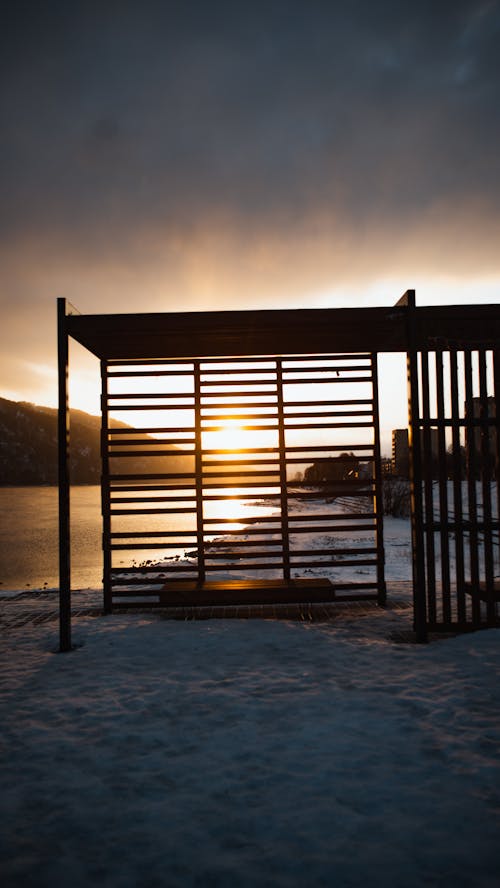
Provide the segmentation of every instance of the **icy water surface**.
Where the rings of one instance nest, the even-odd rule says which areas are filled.
[[[58,571],[58,491],[56,487],[0,487],[0,590],[58,587],[59,582]],[[98,588],[102,583],[102,570],[100,486],[79,486],[71,488],[72,588]],[[183,516],[170,515],[167,521],[163,515],[148,517],[149,529],[170,530],[180,526],[184,520]],[[159,559],[163,556],[174,556],[176,551],[163,552],[127,552],[124,557],[129,565],[133,558],[139,563],[146,557]],[[264,515],[272,512],[275,507],[254,506],[251,513]],[[247,504],[242,499],[237,520],[244,520]],[[122,526],[118,524],[116,529],[129,529],[125,519]],[[138,518],[133,521],[138,525]],[[180,549],[178,555],[185,551]]]
[[[50,588],[58,586],[58,492],[56,487],[0,488],[0,589]],[[71,494],[73,585],[77,587],[101,586],[102,570],[100,499],[100,488],[96,486],[83,486],[72,489]]]

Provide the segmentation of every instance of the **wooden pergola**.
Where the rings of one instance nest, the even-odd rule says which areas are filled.
[[[104,610],[110,612],[114,604],[186,606],[206,603],[313,602],[366,597],[385,604],[381,490],[377,354],[405,351],[408,365],[414,604],[417,639],[425,640],[429,630],[497,625],[497,593],[495,574],[499,526],[498,470],[482,471],[486,462],[500,465],[499,419],[494,406],[500,387],[500,306],[488,305],[416,307],[414,291],[409,290],[394,307],[368,308],[81,315],[63,299],[58,299],[60,603],[60,648],[71,650],[71,575],[70,564],[68,342],[71,336],[100,360],[102,383],[102,483]],[[291,484],[292,468],[312,464],[320,474],[343,449],[354,453],[353,462],[364,467],[364,483],[353,473],[322,480],[331,501],[343,493],[368,503],[348,526],[374,535],[371,548],[341,550],[342,563],[358,560],[373,569],[373,580],[363,583],[331,583],[310,569],[336,563],[332,549],[316,550],[315,562],[300,544],[301,534],[313,529],[330,541],[338,538],[338,518],[328,509],[309,525],[291,503],[312,496],[306,485]],[[230,519],[210,517],[213,501],[233,499],[236,484],[244,496],[278,501],[278,518],[256,522],[244,535],[231,529]],[[122,569],[112,563],[113,552],[142,547],[165,550],[192,546],[196,556],[190,574],[183,563],[153,571],[152,565]],[[270,568],[270,578],[260,582],[214,579],[221,564],[227,565],[227,542],[208,543],[225,530],[238,536],[232,571]],[[113,521],[154,515],[191,516],[191,524],[176,530],[115,530]],[[212,447],[209,437],[224,431],[225,413],[268,443],[242,447]],[[110,423],[110,412],[128,410],[136,421],[124,429]],[[350,444],[335,445],[324,435],[350,429]],[[469,455],[467,483],[460,479],[459,464],[464,441]],[[137,419],[153,412],[167,418],[147,425]],[[435,571],[436,544],[440,553],[441,576]],[[450,458],[455,470],[451,490],[448,480]],[[345,397],[345,387],[351,385],[357,395]],[[150,459],[162,468],[151,472]]]

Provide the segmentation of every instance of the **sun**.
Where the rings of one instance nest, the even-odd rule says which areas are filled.
[[[249,448],[249,433],[238,419],[228,418],[216,423],[218,424],[210,427],[210,431],[203,431],[203,443],[204,449],[238,452]]]

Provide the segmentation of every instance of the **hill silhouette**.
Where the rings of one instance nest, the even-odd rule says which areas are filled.
[[[0,398],[0,485],[57,485],[57,409]],[[100,484],[100,417],[91,415],[79,410],[71,409],[71,435],[70,468],[72,484]],[[172,470],[175,462],[175,471],[181,470],[181,460],[188,472],[191,467],[190,457],[174,456],[149,458],[143,457],[120,460],[123,472],[167,472]],[[112,420],[112,427],[131,428],[124,423]]]

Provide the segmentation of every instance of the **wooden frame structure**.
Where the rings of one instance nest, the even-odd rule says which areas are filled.
[[[370,598],[385,603],[382,530],[377,353],[406,351],[408,360],[412,486],[412,520],[415,623],[419,640],[425,640],[429,628],[469,627],[468,611],[459,610],[456,620],[435,621],[432,601],[440,592],[432,580],[430,533],[436,530],[423,511],[429,495],[426,456],[432,427],[439,434],[439,468],[444,470],[448,427],[456,444],[464,423],[485,433],[497,428],[484,383],[479,384],[480,413],[477,418],[434,417],[422,410],[423,358],[438,342],[468,343],[469,351],[488,334],[490,353],[500,348],[500,308],[496,306],[458,306],[415,308],[414,292],[409,290],[395,307],[376,308],[107,315],[81,315],[64,300],[58,300],[60,563],[60,650],[71,649],[71,597],[69,493],[68,337],[72,337],[100,359],[102,384],[102,493],[105,611],[115,605],[224,603],[326,601],[343,597]],[[372,534],[373,543],[361,550],[340,551],[342,561],[357,560],[372,569],[375,577],[365,584],[332,584],[326,579],[307,579],[308,569],[335,565],[332,540],[340,523],[327,507],[312,523],[305,522],[299,506],[311,493],[293,477],[292,468],[312,465],[331,500],[344,493],[364,499],[364,510],[350,518],[350,526]],[[150,561],[122,571],[113,562],[113,553],[138,547],[174,549],[185,543],[198,556],[190,573],[184,564],[176,571],[153,570]],[[234,518],[209,515],[212,504],[252,498],[257,502],[269,500],[277,504],[277,519],[265,522],[251,515],[244,535],[237,528],[229,564],[227,536]],[[486,556],[484,583],[479,566],[459,583],[461,596],[484,588],[488,626],[496,619],[493,560]],[[191,523],[172,531],[119,527],[115,522],[151,520],[152,515],[190,516]],[[362,462],[365,474],[331,471],[337,446],[324,435],[334,430],[349,435],[337,449],[348,452],[357,470]],[[217,580],[219,565],[236,576],[258,566],[269,571],[269,578],[258,582]],[[305,553],[299,538],[305,530],[318,530],[325,538],[325,548]],[[491,554],[499,524],[486,505],[484,522]],[[110,412],[118,406],[135,418],[131,428],[111,424]],[[439,525],[442,554],[446,555],[445,536],[456,531],[458,518],[450,526]],[[228,416],[248,438],[231,443]],[[483,608],[474,606],[473,626],[482,625]],[[470,512],[467,527],[477,524],[478,514]],[[218,533],[225,534],[216,546],[208,545]],[[351,385],[355,395],[345,396],[343,384]],[[173,456],[178,466],[162,463]],[[446,499],[441,489],[440,502],[444,510]],[[158,467],[150,472],[151,457]]]
[[[418,641],[426,641],[429,632],[467,631],[499,625],[500,579],[500,416],[495,407],[500,396],[500,373],[499,306],[467,307],[468,325],[454,313],[447,328],[438,326],[432,331],[421,323],[422,313],[416,308],[414,291],[408,291],[399,304],[407,309],[410,452],[411,510],[415,628]]]

